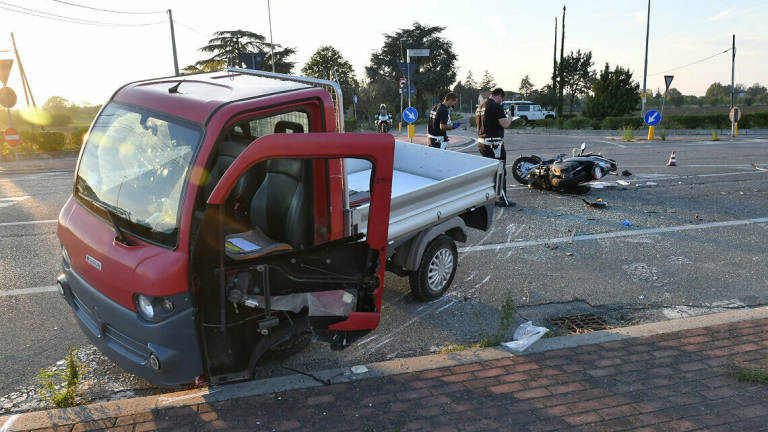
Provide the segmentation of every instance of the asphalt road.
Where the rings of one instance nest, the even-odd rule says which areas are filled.
[[[509,135],[506,144],[510,163],[519,153],[550,157],[586,142],[591,150],[600,151],[633,173],[629,187],[590,190],[585,196],[566,195],[523,188],[509,176],[509,196],[518,206],[496,212],[491,232],[472,232],[467,243],[460,246],[460,265],[452,287],[444,298],[425,304],[410,296],[407,279],[387,274],[381,327],[344,352],[334,352],[318,342],[285,361],[285,365],[307,371],[430,353],[448,344],[472,344],[497,324],[500,305],[508,295],[515,301],[523,318],[536,319],[593,311],[615,323],[658,320],[713,310],[768,303],[768,173],[752,169],[752,162],[768,165],[768,138],[742,138],[715,142],[694,138],[656,142],[621,143],[604,137]],[[4,317],[0,333],[0,396],[32,382],[38,370],[64,358],[70,347],[88,345],[67,305],[53,291],[31,294],[23,289],[52,286],[61,264],[54,220],[71,191],[72,171],[0,175],[0,316]],[[452,150],[476,153],[470,131],[455,131]],[[260,377],[288,373],[277,360],[269,360],[259,370]],[[601,198],[610,204],[605,209],[592,209],[580,200]],[[677,153],[678,167],[664,166],[672,150]],[[630,220],[631,228],[621,224]]]

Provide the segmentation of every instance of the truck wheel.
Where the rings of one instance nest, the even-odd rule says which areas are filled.
[[[435,238],[427,247],[423,255],[418,269],[409,276],[410,287],[415,297],[427,301],[437,299],[445,293],[451,284],[456,272],[458,259],[458,254],[456,244],[452,238],[444,234]]]

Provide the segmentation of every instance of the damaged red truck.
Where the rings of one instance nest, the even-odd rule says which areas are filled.
[[[159,386],[173,387],[203,378],[214,384],[251,378],[260,357],[269,350],[290,350],[311,336],[341,349],[378,327],[385,269],[409,279],[414,296],[427,300],[441,296],[452,283],[458,259],[455,241],[466,241],[468,228],[489,229],[502,167],[494,160],[395,141],[391,135],[343,133],[342,93],[335,82],[233,68],[227,71],[135,82],[121,87],[96,117],[79,156],[72,195],[60,212],[58,229],[64,270],[58,279],[59,292],[72,308],[84,332],[100,350],[121,367]]]

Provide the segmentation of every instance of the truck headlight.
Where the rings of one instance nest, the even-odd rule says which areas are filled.
[[[137,309],[142,317],[147,320],[151,321],[155,318],[155,313],[153,303],[149,297],[139,293],[136,297],[136,303]]]

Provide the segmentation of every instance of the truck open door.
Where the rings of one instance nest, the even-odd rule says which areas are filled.
[[[214,383],[251,378],[257,360],[267,351],[288,349],[310,333],[340,349],[377,327],[380,316],[387,244],[394,148],[393,136],[385,134],[298,133],[266,135],[253,141],[226,170],[207,199],[192,246],[191,275],[193,296],[197,307],[205,367],[209,380]],[[348,194],[344,178],[343,159],[363,159],[372,165],[370,184],[370,212],[366,230],[355,233],[349,220]]]

